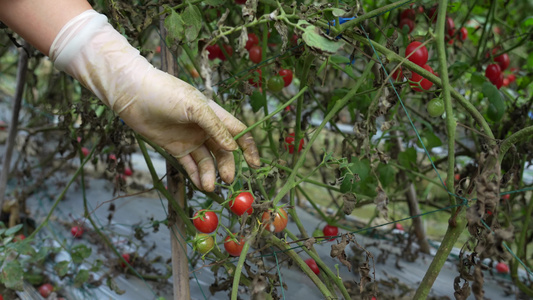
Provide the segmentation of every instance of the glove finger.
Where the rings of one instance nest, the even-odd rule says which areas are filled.
[[[229,184],[233,182],[235,174],[235,162],[234,157],[232,152],[226,151],[220,147],[217,143],[211,139],[206,141],[206,145],[213,154],[215,156],[218,170],[220,176],[223,181]]]
[[[190,153],[195,162],[198,167],[201,184],[201,188],[205,191],[210,192],[214,191],[215,173],[215,166],[213,157],[210,151],[206,148],[207,147],[203,145]]]
[[[209,105],[222,122],[233,136],[235,136],[247,128],[245,125],[232,115],[213,101],[209,101]],[[237,140],[237,142],[243,151],[245,159],[250,166],[257,169],[260,165],[260,160],[258,150],[254,140],[251,133],[247,133]]]
[[[200,189],[202,189],[200,178],[200,175],[198,167],[195,161],[191,156],[192,155],[187,155],[177,159],[184,168],[193,184]]]
[[[224,149],[228,151],[233,151],[239,148],[237,144],[223,122],[219,118],[206,102],[205,104],[197,105],[198,106],[191,107],[187,110],[190,114],[190,120],[195,123],[199,126],[213,139]]]

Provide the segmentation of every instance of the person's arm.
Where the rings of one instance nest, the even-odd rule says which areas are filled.
[[[86,0],[0,0],[0,20],[27,41],[44,54],[48,56],[53,41],[63,26],[70,20],[81,13],[92,8]]]
[[[196,186],[207,191],[213,191],[215,178],[215,162],[218,167],[220,176],[226,183],[234,180],[235,166],[232,151],[241,146],[244,156],[250,166],[257,168],[260,164],[257,148],[250,133],[245,134],[235,142],[233,137],[246,129],[245,125],[189,84],[155,68],[118,32],[108,22],[105,16],[94,11],[85,0],[0,0],[0,19],[53,60],[57,68],[73,76],[118,114],[131,128],[159,145],[179,160]]]

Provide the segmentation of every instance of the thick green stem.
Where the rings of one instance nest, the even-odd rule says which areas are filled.
[[[254,231],[247,239],[245,242],[235,270],[234,269],[235,273],[233,274],[234,280],[233,280],[231,296],[231,300],[237,300],[238,293],[239,289],[239,283],[241,276],[242,269],[244,265],[245,259],[246,261],[246,256],[250,247],[251,242],[255,239],[255,235],[257,234],[257,231]]]
[[[443,91],[442,95],[445,103],[446,117],[446,125],[448,137],[448,160],[447,187],[454,187],[455,147],[455,131],[456,123],[453,112],[450,94],[450,86],[448,81],[447,58],[446,60],[445,28],[447,0],[440,0],[437,21],[437,51],[439,63],[439,67],[441,74]],[[436,254],[430,266],[416,292],[414,299],[426,299],[432,286],[450,253],[455,243],[463,231],[466,222],[466,218],[456,215],[455,213],[465,214],[465,210],[462,206],[458,208],[452,208],[452,215],[449,222],[448,229]],[[456,205],[456,198],[450,194],[449,197],[451,205]]]
[[[524,128],[514,133],[503,141],[500,147],[500,148],[499,158],[500,164],[503,159],[509,148],[518,143],[529,138],[533,135],[533,126],[529,126],[529,127]]]

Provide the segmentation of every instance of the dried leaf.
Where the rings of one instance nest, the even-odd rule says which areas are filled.
[[[456,300],[467,300],[470,294],[470,286],[468,281],[466,279],[462,286],[460,284],[461,280],[461,276],[457,276],[454,280],[454,287],[455,293],[454,291],[454,296]]]
[[[343,206],[343,210],[346,215],[350,215],[352,213],[356,206],[357,200],[356,195],[353,193],[347,193],[343,195],[343,201],[344,205]]]
[[[389,201],[388,197],[383,189],[378,184],[378,187],[376,187],[376,192],[378,193],[375,199],[374,198],[374,203],[376,204],[378,212],[380,213],[380,215],[386,218],[388,217],[388,205]]]
[[[316,239],[313,237],[311,237],[304,242],[304,246],[309,250],[310,250],[312,246],[316,243]]]
[[[339,259],[340,262],[346,266],[351,272],[351,264],[347,259],[346,252],[345,254],[345,249],[349,242],[347,238],[347,235],[343,235],[340,243],[335,245],[332,245],[330,255],[331,257]]]

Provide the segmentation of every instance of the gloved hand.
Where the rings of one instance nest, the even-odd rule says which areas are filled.
[[[88,10],[69,21],[57,35],[50,49],[50,56],[57,68],[73,76],[118,114],[132,129],[159,145],[179,160],[196,186],[206,191],[214,191],[215,169],[214,155],[222,179],[226,182],[233,182],[235,169],[232,151],[240,146],[249,165],[257,168],[260,164],[257,148],[249,132],[235,142],[233,137],[244,130],[246,126],[214,102],[208,99],[194,87],[179,79],[155,68],[130,45],[125,38],[108,23],[106,17],[92,10]]]

